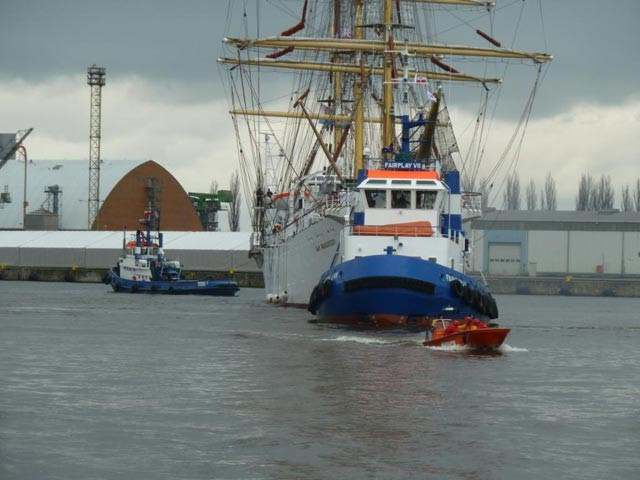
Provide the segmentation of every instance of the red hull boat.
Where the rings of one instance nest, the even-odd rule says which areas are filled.
[[[504,341],[510,330],[509,328],[490,327],[473,329],[467,329],[446,335],[445,329],[450,325],[451,320],[437,320],[432,329],[432,338],[424,341],[423,345],[436,347],[451,344],[468,347],[472,349],[483,350],[493,350],[499,347]]]

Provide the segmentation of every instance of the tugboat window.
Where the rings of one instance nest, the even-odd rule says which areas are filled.
[[[392,192],[392,208],[410,208],[411,204],[411,192],[408,190],[397,190]]]
[[[386,208],[386,190],[365,190],[365,195],[367,202],[368,208]]]
[[[417,208],[422,209],[433,209],[434,207],[437,195],[437,192],[433,191],[417,191],[416,194],[416,204]]]

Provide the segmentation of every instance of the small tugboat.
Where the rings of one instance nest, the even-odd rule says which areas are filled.
[[[185,280],[181,270],[181,263],[177,260],[170,260],[165,257],[163,249],[163,234],[159,232],[151,234],[151,227],[153,220],[158,218],[157,212],[148,208],[145,212],[145,219],[141,220],[141,224],[146,225],[146,233],[138,229],[129,242],[123,238],[124,256],[118,259],[118,264],[111,271],[109,275],[109,282],[114,292],[143,293],[189,294],[221,296],[234,296],[239,289],[237,282],[231,279],[221,280],[216,279],[196,280]]]
[[[472,350],[495,350],[503,343],[510,330],[507,328],[500,328],[495,324],[486,325],[477,319],[467,317],[463,323],[456,320],[444,319],[440,318],[433,320],[432,326],[430,330],[431,338],[427,338],[422,344],[431,347],[436,347],[454,345],[462,346]]]

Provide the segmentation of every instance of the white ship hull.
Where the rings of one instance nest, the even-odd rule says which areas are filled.
[[[268,240],[276,240],[264,247],[264,257],[263,272],[268,302],[307,307],[312,290],[319,280],[322,274],[328,270],[339,254],[340,238],[345,227],[341,217],[328,216],[293,235],[279,242],[272,236]]]

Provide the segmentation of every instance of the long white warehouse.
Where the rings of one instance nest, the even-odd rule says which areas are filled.
[[[105,231],[0,231],[0,266],[22,267],[103,268],[109,268],[115,264],[123,249],[123,232]],[[185,270],[218,271],[227,271],[231,269],[241,272],[254,272],[259,271],[254,260],[248,257],[250,232],[164,232],[164,249],[167,257],[180,260]]]

